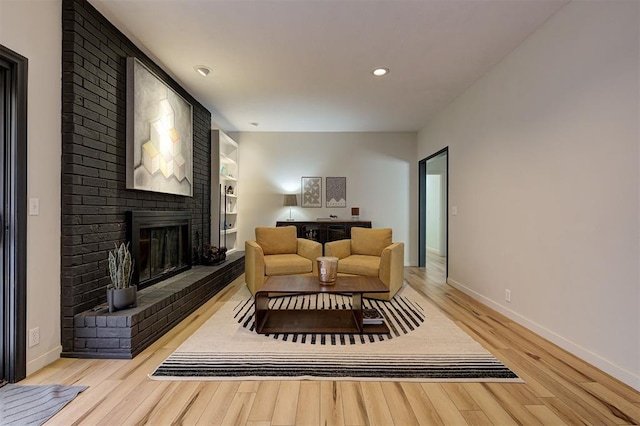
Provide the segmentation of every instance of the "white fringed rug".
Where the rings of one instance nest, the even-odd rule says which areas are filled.
[[[150,377],[159,380],[356,380],[442,382],[448,381],[469,382],[523,382],[514,373],[417,292],[405,285],[390,302],[364,300],[365,307],[376,307],[383,315],[391,331],[389,335],[291,334],[258,335],[254,330],[253,299],[246,288],[242,288],[155,370]],[[270,301],[280,309],[324,306],[339,309],[348,308],[351,301],[349,296],[325,295],[290,296],[275,298]]]

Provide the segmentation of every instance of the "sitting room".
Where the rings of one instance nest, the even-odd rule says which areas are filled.
[[[0,81],[3,170],[2,251],[0,402],[12,401],[0,417],[25,424],[640,424],[640,3],[626,0],[416,1],[279,1],[0,0]],[[42,415],[43,400],[16,401],[11,392],[32,388],[64,402]],[[128,289],[133,298],[122,301],[115,292]]]

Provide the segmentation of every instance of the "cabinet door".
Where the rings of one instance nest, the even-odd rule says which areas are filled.
[[[302,225],[300,228],[302,232],[301,233],[303,238],[309,239],[314,241],[323,242],[322,234],[322,230],[320,226],[314,225]]]
[[[342,224],[335,224],[327,226],[327,234],[326,241],[334,241],[338,240],[347,239],[347,227]]]

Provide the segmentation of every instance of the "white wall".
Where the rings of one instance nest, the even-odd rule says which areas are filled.
[[[428,160],[426,166],[427,180],[427,207],[426,246],[427,250],[434,249],[441,256],[446,256],[447,252],[447,179],[447,155],[444,153]],[[429,179],[436,176],[440,179],[438,181],[439,187],[432,190],[429,186]],[[434,217],[430,218],[431,212],[437,211]],[[438,197],[438,200],[432,200],[433,197]]]
[[[360,219],[371,220],[373,227],[392,227],[394,240],[405,242],[405,264],[416,265],[417,238],[417,206],[416,202],[417,184],[416,133],[282,133],[248,132],[230,135],[238,142],[240,150],[240,167],[238,188],[239,226],[239,247],[244,250],[244,240],[255,238],[254,229],[258,226],[275,226],[275,222],[289,218],[289,209],[282,206],[284,193],[300,193],[301,176],[323,176],[323,203],[324,207],[325,177],[342,176],[347,177],[347,208],[293,208],[293,217],[298,220],[313,220],[333,214],[342,219],[351,219],[350,207],[360,207]]]
[[[639,167],[639,2],[571,2],[526,41],[419,132],[418,153],[421,159],[449,145],[450,206],[458,206],[458,215],[449,217],[449,271],[451,283],[625,382],[640,390]],[[511,304],[503,300],[506,288],[511,289]]]
[[[60,338],[60,232],[61,102],[61,4],[59,0],[38,1],[0,0],[0,44],[28,58],[28,108],[27,187],[28,197],[40,198],[40,216],[28,216],[27,227],[27,330],[36,327],[40,327],[40,344],[27,349],[27,375],[35,371],[58,358],[61,351]]]
[[[427,207],[426,226],[426,249],[434,252],[440,255],[444,255],[441,248],[441,229],[443,224],[441,212],[442,207],[441,203],[442,195],[442,181],[443,176],[436,174],[426,176],[427,180],[426,185],[426,203]]]

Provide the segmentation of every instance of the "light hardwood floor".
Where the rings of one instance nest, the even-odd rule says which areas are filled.
[[[242,276],[170,332],[133,360],[99,360],[61,359],[27,378],[22,384],[44,384],[89,385],[88,389],[50,420],[46,425],[118,425],[122,424],[183,425],[217,424],[278,425],[400,425],[423,424],[448,425],[556,425],[569,424],[616,425],[640,423],[640,394],[630,388],[442,282],[442,267],[410,268],[405,269],[405,280],[415,289],[425,295],[459,325],[525,380],[527,384],[290,381],[178,382],[148,380],[147,375],[208,318],[243,284]]]

